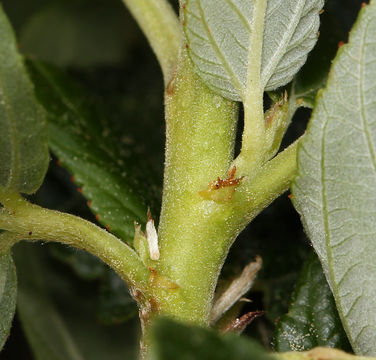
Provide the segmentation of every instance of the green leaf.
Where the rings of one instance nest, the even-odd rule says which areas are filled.
[[[333,64],[327,87],[319,95],[306,136],[301,143],[298,155],[298,176],[293,186],[294,204],[301,216],[306,230],[321,261],[327,278],[332,290],[345,330],[356,354],[376,355],[376,269],[374,265],[376,222],[376,157],[375,153],[376,131],[375,115],[376,109],[376,2],[372,1],[370,5],[363,8],[350,36],[349,44],[341,48]]]
[[[262,29],[255,29],[253,25],[253,12],[263,1],[222,0],[218,1],[204,0],[188,0],[185,9],[185,31],[189,46],[189,53],[196,67],[196,71],[213,91],[227,98],[239,101],[245,98],[250,55],[253,51],[249,48],[251,31],[262,31]],[[295,75],[305,62],[309,52],[316,43],[319,24],[319,12],[324,5],[324,0],[268,0],[264,24],[262,53],[260,61],[261,67],[261,87],[266,90],[273,90],[290,82]]]
[[[35,97],[32,85],[28,77],[21,57],[18,52],[16,40],[11,27],[1,7],[0,8],[0,135],[0,187],[8,191],[15,191],[30,194],[36,191],[41,185],[48,167],[49,158],[48,147],[48,137],[46,123],[46,117],[42,107],[38,103]]]
[[[110,231],[127,241],[132,241],[134,232],[134,221],[145,224],[147,217],[147,207],[151,206],[154,215],[157,202],[155,188],[149,185],[149,171],[132,155],[133,149],[128,143],[127,134],[117,134],[113,132],[114,128],[109,121],[110,115],[106,113],[91,101],[85,93],[73,83],[66,80],[66,75],[42,64],[33,62],[30,66],[38,98],[47,110],[50,127],[50,146],[61,162],[74,176],[74,181],[81,186],[79,190],[89,200],[88,204],[101,223],[109,227]]]
[[[224,336],[221,336],[212,330],[180,324],[167,319],[158,320],[153,329],[153,355],[156,360],[173,360],[177,359],[192,360],[196,359],[205,360],[226,360],[230,359],[235,360],[269,360],[274,359],[266,353],[258,343],[233,334]]]
[[[277,352],[291,351],[306,351],[318,346],[338,348],[347,351],[351,350],[340,320],[331,291],[322,270],[320,262],[315,254],[312,254],[307,261],[298,280],[294,293],[293,293],[289,312],[280,319],[277,326],[274,344]]]
[[[79,281],[70,275],[65,267],[58,266],[47,257],[48,252],[46,246],[42,247],[34,244],[20,243],[14,249],[19,281],[18,312],[26,337],[29,342],[36,360],[112,360],[131,359],[135,358],[134,348],[130,345],[137,341],[135,329],[130,325],[104,326],[99,324],[96,317],[96,305],[94,299],[96,288],[89,283]]]
[[[0,255],[0,352],[3,347],[9,335],[11,326],[15,311],[16,306],[17,292],[17,280],[15,268],[11,255],[9,253]]]

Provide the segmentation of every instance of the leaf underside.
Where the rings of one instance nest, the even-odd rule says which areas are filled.
[[[46,119],[43,109],[37,102],[32,84],[28,78],[22,59],[18,52],[16,40],[11,27],[0,5],[0,135],[0,186],[5,190],[20,192],[30,194],[34,192],[40,187],[48,167],[49,158],[48,147],[48,137]]]
[[[278,323],[274,342],[276,351],[280,352],[289,351],[305,351],[310,350],[318,346],[330,347],[350,351],[351,349],[341,323],[332,294],[322,270],[322,268],[316,254],[312,254],[307,261],[298,280],[293,294],[289,311],[286,315],[282,316]]]
[[[0,352],[3,347],[9,335],[10,330],[16,307],[17,291],[17,280],[15,268],[12,258],[10,254],[1,254],[0,257],[0,325]]]
[[[294,202],[296,208],[301,215],[305,228],[321,261],[333,293],[345,329],[355,352],[359,354],[376,355],[376,268],[374,259],[376,252],[376,123],[375,119],[376,107],[376,4],[374,0],[370,5],[363,8],[350,36],[349,44],[342,47],[334,62],[329,78],[327,88],[319,94],[307,133],[301,144],[298,154],[298,176],[293,186]]]
[[[185,9],[185,31],[189,46],[188,51],[195,65],[197,73],[212,90],[226,98],[237,101],[243,100],[246,89],[250,35],[252,27],[252,19],[254,8],[258,2],[238,0],[188,0]],[[261,63],[261,83],[264,90],[273,90],[290,82],[294,76],[305,62],[308,54],[317,41],[317,33],[319,26],[319,12],[324,5],[324,0],[268,0],[264,26],[263,49]]]

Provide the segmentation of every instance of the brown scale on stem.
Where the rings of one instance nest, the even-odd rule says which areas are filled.
[[[233,168],[228,171],[228,175],[227,179],[222,179],[219,177],[215,181],[210,182],[207,189],[199,192],[199,195],[203,197],[206,200],[213,200],[217,202],[224,202],[231,201],[235,191],[236,187],[240,184],[244,177],[244,176],[235,179],[236,167],[235,165]]]

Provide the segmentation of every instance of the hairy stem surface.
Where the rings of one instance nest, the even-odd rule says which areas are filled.
[[[177,63],[179,50],[182,40],[182,30],[178,19],[173,9],[167,0],[123,0],[124,4],[126,5],[144,33],[157,57],[163,72],[165,84],[169,82],[174,72]]]
[[[149,277],[149,271],[144,265],[136,253],[127,245],[113,235],[101,228],[81,218],[68,214],[39,207],[28,202],[18,194],[1,194],[0,202],[4,205],[0,212],[0,229],[7,230],[11,232],[17,239],[52,241],[60,242],[69,245],[85,250],[96,256],[113,268],[131,288],[146,289]],[[5,239],[0,238],[0,241]]]

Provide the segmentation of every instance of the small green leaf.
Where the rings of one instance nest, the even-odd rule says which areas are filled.
[[[9,335],[11,326],[15,311],[16,307],[17,291],[17,280],[15,268],[12,258],[10,254],[2,254],[0,257],[0,352],[3,347]]]
[[[280,319],[277,326],[274,344],[277,352],[291,351],[306,351],[318,346],[338,348],[347,351],[351,350],[337,311],[332,294],[322,270],[322,268],[316,254],[312,254],[307,261],[298,280],[291,302],[289,312]]]
[[[157,202],[155,188],[149,185],[149,171],[132,156],[133,148],[127,144],[127,134],[114,134],[109,120],[110,115],[103,113],[99,106],[93,104],[83,90],[71,82],[67,81],[66,75],[42,64],[33,62],[29,65],[35,85],[38,98],[47,110],[50,126],[50,147],[57,156],[62,165],[66,166],[74,176],[74,181],[82,187],[79,191],[89,200],[88,204],[101,223],[109,227],[110,231],[127,241],[132,241],[134,232],[134,221],[145,224],[148,205],[155,210]]]
[[[261,31],[253,27],[253,14],[260,1],[225,0],[216,1],[206,0],[188,0],[186,5],[185,26],[185,31],[189,46],[189,53],[196,67],[197,72],[211,89],[224,97],[237,101],[244,100],[244,95],[246,91],[247,73],[249,66],[249,55],[252,51],[249,47],[251,31]],[[261,87],[266,90],[273,90],[288,83],[303,65],[309,52],[316,43],[319,24],[319,12],[324,5],[324,0],[268,0],[264,24],[262,54],[260,61],[261,67]]]
[[[35,192],[41,185],[48,167],[49,158],[48,147],[48,138],[45,113],[35,98],[33,87],[28,77],[21,57],[18,52],[16,40],[11,27],[0,5],[0,135],[0,188],[9,191],[15,191],[30,194]]]
[[[153,331],[153,355],[156,360],[173,360],[177,359],[192,360],[196,359],[205,360],[210,360],[214,359],[219,360],[250,360],[269,360],[273,359],[259,344],[243,337],[232,334],[231,335],[221,336],[212,330],[180,324],[167,319],[159,319],[155,325]]]
[[[376,1],[372,2],[363,8],[351,33],[349,43],[341,48],[333,64],[326,89],[322,91],[318,97],[306,136],[302,140],[298,154],[298,176],[293,186],[294,204],[301,216],[307,233],[322,263],[325,274],[332,290],[343,325],[354,350],[357,354],[376,355],[376,269],[374,265],[374,257],[376,253],[375,235],[376,231],[376,159],[375,151],[376,135],[375,118],[376,106]]]

